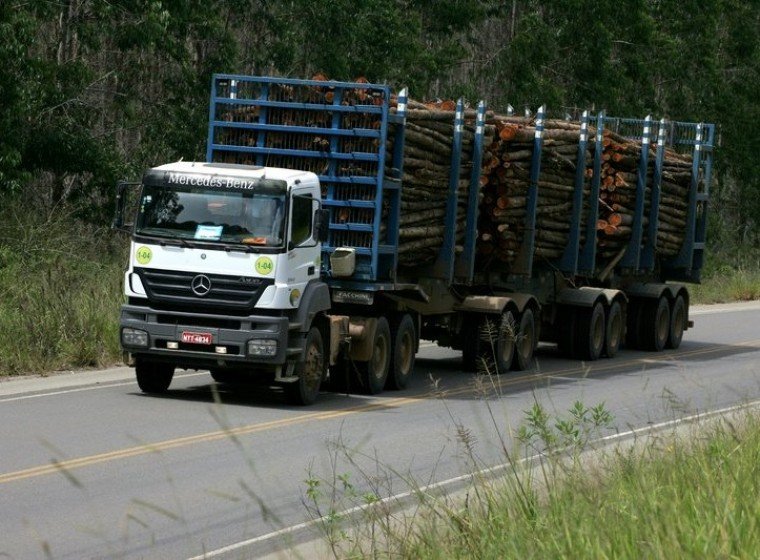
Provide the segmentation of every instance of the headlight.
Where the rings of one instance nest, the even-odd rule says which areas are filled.
[[[141,330],[130,328],[123,328],[121,335],[122,343],[124,346],[139,347],[148,347],[148,333]]]
[[[248,355],[272,357],[277,354],[278,342],[274,339],[259,339],[248,341]]]

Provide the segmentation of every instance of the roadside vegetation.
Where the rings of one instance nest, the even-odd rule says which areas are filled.
[[[760,249],[749,244],[741,244],[735,247],[730,251],[721,248],[720,243],[710,243],[710,253],[708,254],[701,284],[690,286],[690,291],[692,295],[692,302],[705,304],[755,300],[760,299]]]
[[[484,480],[476,476],[472,485],[454,497],[441,497],[417,486],[401,510],[376,493],[358,493],[353,486],[368,485],[377,491],[377,470],[368,474],[367,480],[350,482],[345,474],[323,488],[308,479],[307,494],[313,510],[325,515],[319,519],[329,549],[336,558],[366,557],[423,559],[478,558],[615,558],[637,560],[641,558],[754,558],[760,547],[760,479],[756,470],[760,453],[760,416],[748,412],[734,423],[726,419],[701,423],[678,433],[659,434],[634,444],[592,454],[594,436],[602,436],[612,422],[601,406],[589,409],[578,403],[567,413],[555,417],[538,405],[526,413],[524,425],[516,432],[521,448],[505,456],[507,467],[502,475]],[[339,514],[347,505],[360,506],[362,513],[348,521]],[[475,455],[465,438],[462,443],[472,459]]]
[[[8,375],[115,364],[120,354],[118,339],[118,319],[121,300],[121,275],[126,260],[125,241],[103,226],[97,226],[75,218],[73,211],[54,209],[47,213],[28,211],[26,200],[5,206],[0,213],[0,363],[0,375]]]

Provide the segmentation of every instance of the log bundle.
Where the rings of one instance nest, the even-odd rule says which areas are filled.
[[[478,249],[481,267],[500,266],[507,268],[513,263],[525,237],[525,222],[534,145],[535,123],[527,118],[495,116],[494,122],[498,131],[495,140],[490,146],[483,164],[485,178],[480,213]],[[627,139],[608,130],[604,130],[599,200],[589,201],[595,149],[595,130],[591,126],[586,146],[580,236],[580,245],[584,245],[589,204],[597,204],[599,218],[596,225],[597,247],[597,262],[602,265],[620,256],[630,241],[636,203],[636,191],[642,142]],[[564,121],[546,120],[545,124],[540,172],[537,183],[537,202],[534,256],[555,259],[562,255],[568,243],[573,205],[581,124]],[[691,173],[691,156],[666,150],[663,165],[657,235],[658,255],[671,256],[678,252],[684,239]],[[644,200],[643,224],[648,224],[656,147],[651,146]],[[647,243],[646,228],[642,243]]]
[[[429,264],[437,257],[444,240],[445,222],[452,170],[453,146],[456,104],[452,101],[432,103],[421,103],[412,100],[408,102],[403,160],[403,167],[398,255],[400,267],[413,268]],[[475,110],[466,110],[464,114],[465,124],[463,128],[461,157],[456,189],[456,226],[455,243],[460,246],[465,235],[467,204],[473,166],[472,156],[475,137]],[[491,126],[485,129],[485,144],[491,143],[496,128]],[[392,155],[393,143],[390,139],[387,153]]]

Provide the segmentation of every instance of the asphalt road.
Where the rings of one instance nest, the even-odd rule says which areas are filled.
[[[578,401],[590,406],[602,403],[614,416],[615,430],[623,431],[699,412],[706,412],[760,399],[760,302],[695,309],[695,328],[686,332],[681,349],[657,354],[623,350],[615,359],[586,364],[560,359],[552,346],[538,348],[536,371],[477,378],[461,371],[458,353],[428,345],[421,347],[410,389],[371,397],[325,393],[315,407],[289,407],[278,392],[216,385],[206,373],[179,372],[165,397],[141,395],[128,369],[58,374],[46,378],[0,379],[0,558],[176,558],[209,557],[254,558],[291,542],[282,534],[313,517],[305,507],[307,480],[323,479],[320,491],[329,495],[329,479],[343,474],[360,491],[372,489],[382,497],[407,492],[410,480],[419,485],[448,480],[477,468],[504,463],[501,441],[509,443],[509,431],[524,422],[525,412],[537,400],[560,415]],[[466,453],[460,435],[465,431],[472,448]],[[354,504],[343,500],[331,505],[339,510]],[[326,497],[319,506],[332,507]]]

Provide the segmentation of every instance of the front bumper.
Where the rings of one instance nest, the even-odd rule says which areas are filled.
[[[284,316],[249,316],[243,317],[185,312],[156,310],[146,306],[128,304],[121,307],[120,334],[123,350],[135,358],[148,357],[152,360],[171,363],[178,367],[193,368],[260,366],[281,366],[290,358],[298,355],[301,350],[297,341],[300,337],[291,337],[289,319]],[[248,343],[252,340],[277,340],[276,352],[272,356],[248,355]],[[132,346],[125,344],[121,332],[125,327],[148,332],[147,346]],[[183,342],[183,333],[195,333],[209,339],[210,343]],[[289,348],[289,342],[296,347]]]

